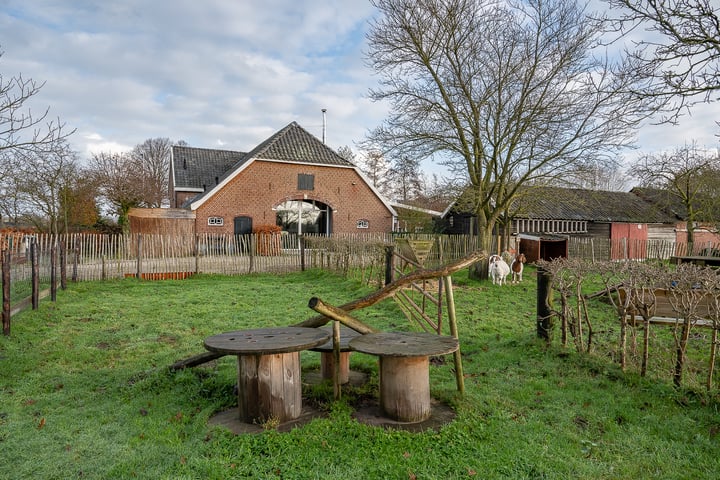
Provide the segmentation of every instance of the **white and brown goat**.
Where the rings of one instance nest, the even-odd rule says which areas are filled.
[[[518,253],[513,259],[510,265],[510,269],[512,273],[512,283],[518,283],[522,281],[522,276],[524,268],[524,264],[526,263],[526,256],[522,253]]]

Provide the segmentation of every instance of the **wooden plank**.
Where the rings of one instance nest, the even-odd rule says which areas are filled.
[[[649,319],[651,324],[657,324],[673,326],[681,326],[684,324],[684,320],[673,317],[664,317],[654,316]],[[714,328],[714,323],[712,320],[704,319],[698,319],[691,322],[691,326],[710,328]],[[643,317],[638,315],[634,316],[630,315],[627,317],[634,321],[635,325],[642,325],[644,321]]]

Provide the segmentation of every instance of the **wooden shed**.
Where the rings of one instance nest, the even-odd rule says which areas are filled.
[[[549,261],[555,258],[568,258],[568,237],[566,236],[541,233],[534,233],[530,234],[522,233],[518,235],[519,241],[519,251],[525,255],[528,263],[532,263],[538,260],[545,260]]]
[[[188,234],[191,235],[195,233],[195,212],[186,209],[168,208],[131,208],[128,213],[129,224],[131,234],[182,235]]]

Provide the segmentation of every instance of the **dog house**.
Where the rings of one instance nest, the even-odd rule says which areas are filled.
[[[538,260],[544,260],[549,261],[555,258],[568,258],[568,237],[560,235],[539,233],[533,233],[531,234],[523,233],[518,234],[519,242],[519,251],[525,254],[528,263],[532,263]]]

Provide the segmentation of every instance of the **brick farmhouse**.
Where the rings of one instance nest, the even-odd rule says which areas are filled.
[[[170,179],[170,208],[165,216],[170,218],[172,211],[186,210],[185,218],[194,218],[194,233],[244,234],[264,225],[279,225],[286,232],[323,234],[340,233],[391,232],[397,215],[391,205],[369,182],[356,166],[343,158],[293,121],[248,153],[222,150],[173,146]]]

